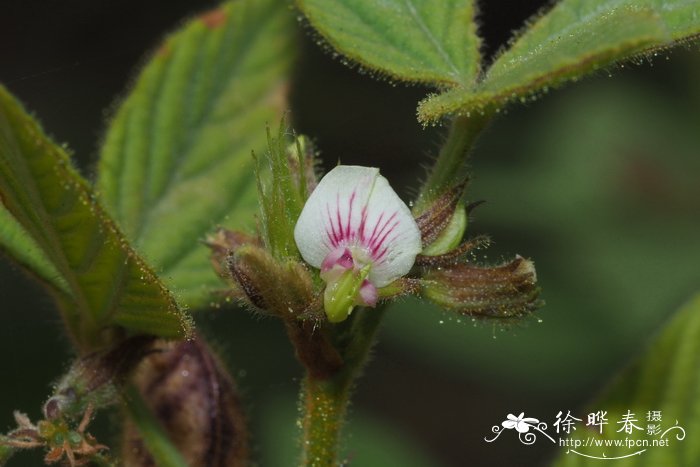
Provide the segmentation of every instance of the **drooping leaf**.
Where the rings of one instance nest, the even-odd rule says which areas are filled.
[[[472,85],[479,70],[479,39],[476,33],[475,12],[472,0],[453,0],[436,2],[429,0],[392,0],[380,2],[369,0],[297,0],[298,5],[310,22],[334,48],[351,59],[368,68],[401,80],[432,83],[439,85]]]
[[[472,88],[462,86],[424,100],[419,106],[419,120],[429,122],[451,113],[463,114],[501,106],[509,101],[531,95],[535,92],[591,72],[617,61],[623,60],[647,50],[669,46],[673,43],[700,34],[700,2],[685,0],[562,0],[549,12],[527,28],[508,50],[498,57],[478,85]]]
[[[590,412],[601,410],[607,411],[608,426],[604,427],[603,434],[589,430],[577,430],[575,438],[593,437],[598,440],[650,439],[668,438],[668,446],[647,447],[607,446],[598,447],[591,443],[591,447],[575,449],[583,455],[564,450],[554,464],[561,467],[582,467],[600,464],[600,460],[588,458],[582,455],[613,458],[638,453],[625,459],[624,466],[635,467],[669,465],[697,466],[700,462],[700,451],[693,435],[700,426],[697,416],[700,411],[700,399],[697,394],[700,383],[700,294],[696,296],[682,308],[637,362],[623,373],[606,392],[589,407]],[[634,425],[642,429],[631,428],[632,434],[619,430],[621,425],[615,425],[628,411],[633,414],[636,421]],[[651,411],[659,412],[660,420],[646,420]],[[649,434],[647,430],[649,424],[660,427],[657,434]]]
[[[191,21],[181,30],[168,38],[142,72],[131,93],[121,106],[106,135],[99,168],[98,189],[109,210],[132,240],[184,303],[196,307],[204,304],[213,288],[221,286],[209,262],[208,252],[200,241],[219,224],[228,227],[252,226],[257,208],[251,150],[262,151],[266,140],[266,123],[277,124],[285,107],[286,79],[294,53],[294,26],[288,7],[280,0],[238,0],[224,5]]]
[[[47,258],[31,237],[5,208],[0,203],[0,250],[47,285],[58,291],[68,293],[68,286],[63,278],[53,265]]]
[[[72,336],[81,349],[86,350],[108,344],[108,328],[120,325],[130,331],[150,333],[166,337],[177,337],[185,335],[189,326],[174,299],[146,264],[135,253],[95,199],[90,187],[72,166],[67,154],[45,136],[37,123],[25,113],[21,106],[4,88],[0,86],[0,199],[5,208],[18,222],[34,244],[38,247],[65,281],[73,307],[64,307],[64,318]],[[50,267],[38,264],[37,268],[50,275]]]

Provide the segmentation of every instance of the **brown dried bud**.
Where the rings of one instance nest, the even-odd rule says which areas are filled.
[[[153,345],[152,352],[135,371],[134,382],[144,400],[161,423],[175,446],[179,449],[187,464],[192,467],[232,467],[248,465],[248,437],[245,420],[234,384],[221,363],[200,338],[189,341],[172,342],[156,341]],[[144,467],[156,465],[143,443],[136,428],[131,422],[127,422],[124,429],[123,449],[124,465]]]
[[[420,230],[422,239],[423,246],[426,247],[432,244],[448,226],[454,215],[458,204],[466,185],[466,181],[441,194],[419,217],[416,218],[416,222]]]
[[[484,267],[466,263],[433,270],[426,273],[422,280],[423,296],[444,307],[466,315],[480,316],[503,319],[516,318],[531,312],[543,303],[537,299],[541,289],[536,285],[537,280],[534,265],[531,261],[517,255],[513,261],[494,267]]]
[[[286,319],[295,319],[313,315],[319,311],[320,304],[318,296],[315,292],[311,277],[305,266],[293,260],[277,260],[263,248],[248,245],[238,249],[229,259],[229,269],[232,276],[245,293],[250,304],[259,309]]]

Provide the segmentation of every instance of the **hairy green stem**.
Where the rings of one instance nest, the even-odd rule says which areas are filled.
[[[320,380],[308,375],[303,380],[302,393],[303,417],[302,422],[302,457],[300,465],[306,467],[329,467],[338,465],[338,448],[341,429],[345,419],[346,410],[349,399],[351,381],[346,379]]]
[[[341,431],[344,424],[349,400],[355,380],[361,373],[367,361],[378,328],[384,315],[384,308],[356,310],[346,329],[339,325],[336,344],[343,359],[343,365],[330,377],[321,377],[312,369],[308,368],[302,386],[301,400],[302,410],[300,425],[302,432],[302,456],[300,465],[304,467],[334,467],[339,465],[339,448]]]
[[[492,118],[492,112],[486,112],[482,114],[474,113],[469,116],[458,116],[453,119],[447,138],[416,200],[413,210],[415,216],[422,214],[428,207],[435,200],[446,190],[451,188],[464,180],[467,159],[470,151],[476,140]]]

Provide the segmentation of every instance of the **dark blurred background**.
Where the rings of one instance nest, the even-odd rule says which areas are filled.
[[[700,156],[700,69],[696,47],[685,47],[645,61],[611,69],[547,95],[527,106],[514,106],[498,118],[478,143],[471,162],[473,178],[468,197],[487,201],[470,220],[469,234],[489,233],[496,242],[483,260],[498,261],[517,253],[534,258],[547,305],[533,317],[509,327],[453,316],[411,299],[395,305],[383,327],[373,360],[356,390],[346,451],[354,466],[545,465],[559,451],[540,442],[528,448],[509,438],[490,445],[482,440],[507,414],[524,412],[551,424],[559,410],[579,410],[638,352],[700,284]],[[0,17],[0,80],[38,116],[49,134],[72,149],[85,175],[92,176],[100,139],[111,111],[162,36],[188,17],[217,3],[206,1],[7,1]],[[328,167],[337,161],[378,166],[407,199],[415,193],[424,170],[443,138],[440,129],[423,129],[415,119],[415,106],[427,89],[379,80],[341,65],[302,34],[302,51],[292,90],[292,114],[296,130],[315,138]],[[243,394],[254,431],[256,458],[263,466],[294,466],[296,393],[300,372],[279,322],[254,318],[241,310],[223,309],[198,315],[199,326],[229,362]],[[49,297],[10,263],[0,257],[0,430],[12,427],[12,409],[22,409],[35,419],[52,383],[65,370],[70,358],[69,346]],[[485,57],[491,57],[544,1],[480,1],[480,19]],[[22,454],[10,465],[40,465],[39,456]]]

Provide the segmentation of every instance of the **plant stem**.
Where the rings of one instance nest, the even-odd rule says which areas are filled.
[[[302,391],[303,414],[302,427],[303,432],[302,443],[302,459],[300,465],[306,467],[331,467],[337,465],[339,439],[349,399],[351,380],[319,380],[307,374],[303,382]]]
[[[475,113],[469,116],[458,116],[453,119],[447,138],[439,153],[438,157],[429,174],[414,205],[413,211],[415,216],[422,214],[434,200],[447,190],[462,182],[465,176],[465,163],[468,157],[469,153],[477,138],[485,128],[492,118],[492,113],[486,112],[482,114]]]
[[[338,465],[339,447],[340,436],[344,422],[350,395],[356,379],[366,364],[377,331],[385,312],[383,306],[373,310],[365,309],[355,311],[352,321],[346,330],[338,332],[338,344],[344,363],[330,378],[319,377],[318,373],[308,368],[302,386],[302,411],[300,423],[302,430],[302,456],[300,465],[304,467],[334,467]]]

